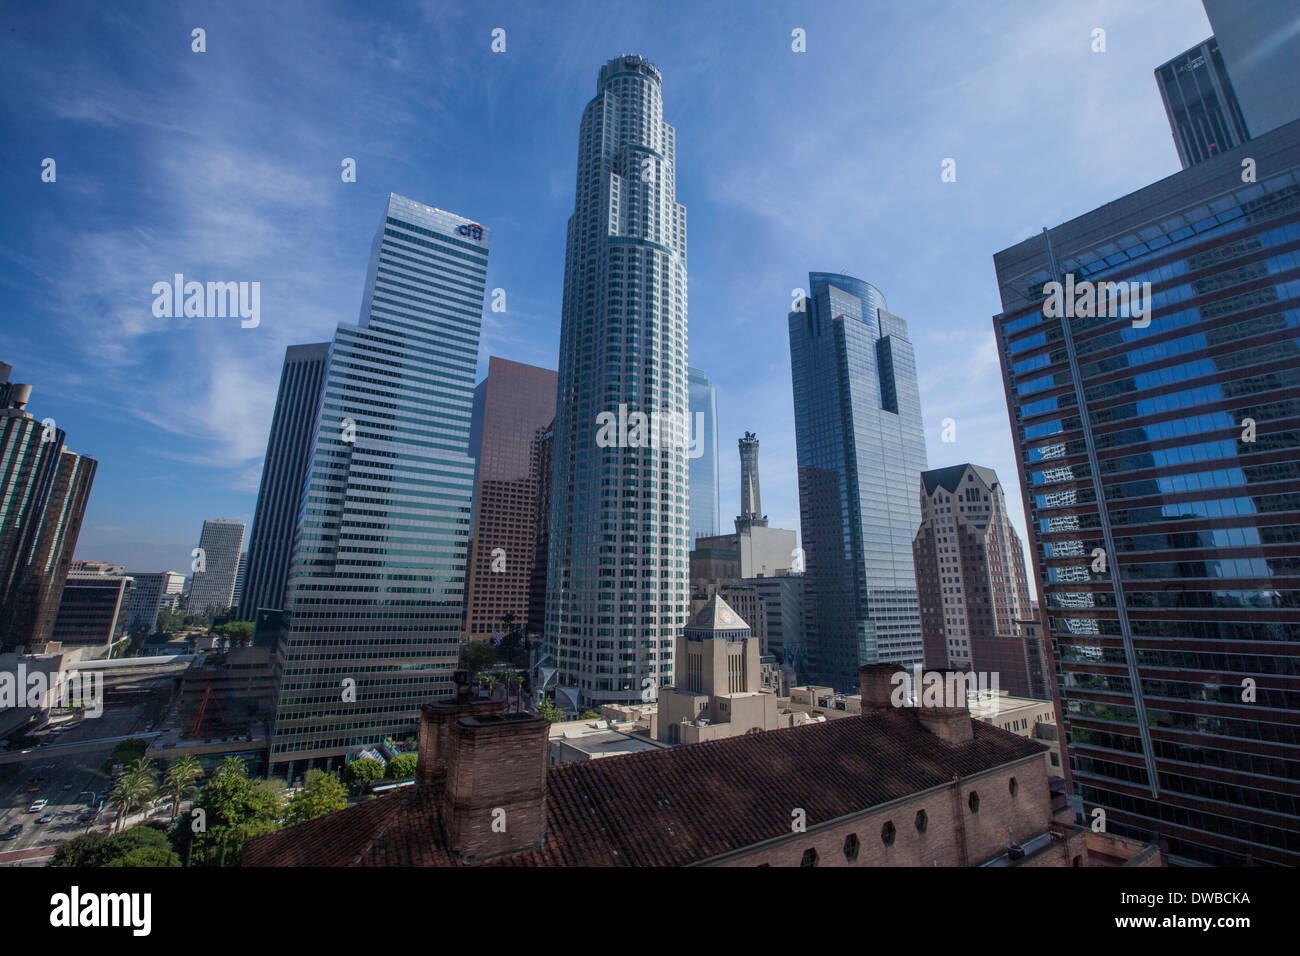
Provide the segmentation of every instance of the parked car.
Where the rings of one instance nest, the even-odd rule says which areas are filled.
[[[80,812],[77,817],[78,822],[85,823],[90,823],[94,821],[98,815],[98,811],[94,809],[88,809]]]
[[[15,823],[2,833],[0,833],[0,840],[4,840],[9,841],[14,839],[20,834],[23,829],[23,824],[19,823]]]
[[[53,821],[55,815],[51,812],[46,812],[36,820],[36,824],[47,824]]]
[[[44,810],[49,803],[48,799],[42,798],[32,803],[28,810],[29,813],[38,813]]]

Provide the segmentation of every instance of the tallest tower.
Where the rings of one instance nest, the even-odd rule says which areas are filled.
[[[568,223],[555,444],[542,689],[567,710],[654,698],[655,688],[671,680],[673,638],[685,622],[688,600],[688,461],[682,432],[688,409],[686,211],[675,197],[675,131],[662,117],[662,82],[659,70],[638,55],[609,60],[600,70],[596,96],[587,104],[581,121],[574,212]]]

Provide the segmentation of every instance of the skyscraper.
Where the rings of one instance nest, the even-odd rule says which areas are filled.
[[[313,763],[338,764],[344,755],[391,737],[400,741],[416,732],[420,704],[451,694],[464,594],[474,463],[469,456],[469,439],[490,230],[470,219],[393,194],[374,240],[358,323],[340,323],[333,340],[318,426],[302,503],[287,594],[288,632],[282,648],[271,761],[277,773],[293,778]]]
[[[587,104],[580,126],[575,209],[568,226],[562,320],[545,640],[545,649],[556,669],[554,687],[544,687],[566,711],[609,702],[640,702],[643,692],[671,680],[673,641],[688,612],[688,464],[683,432],[688,430],[686,210],[675,198],[675,130],[662,119],[662,82],[659,70],[638,55],[610,59],[599,72],[596,96]]]
[[[994,318],[1047,640],[1054,649],[1057,699],[1074,788],[1085,812],[1103,808],[1108,831],[1125,836],[1162,835],[1173,859],[1212,864],[1300,864],[1300,799],[1293,785],[1300,762],[1297,680],[1300,672],[1300,346],[1300,124],[1298,120],[1000,252],[993,257],[1004,311]],[[1069,282],[1095,306],[1063,312],[1058,291]],[[1102,283],[1120,283],[1127,300],[1107,294],[1104,308],[1094,302]],[[1256,159],[1258,182],[1243,182],[1242,159]]]
[[[740,475],[740,491],[741,495],[740,514],[735,520],[735,526],[738,533],[753,527],[767,527],[767,518],[762,513],[758,460],[759,450],[759,442],[755,433],[747,431],[738,442],[741,468]]]
[[[268,441],[249,544],[248,569],[239,605],[241,620],[253,620],[258,608],[283,609],[295,530],[315,432],[330,343],[290,346],[286,351]]]
[[[228,519],[211,519],[204,522],[198,546],[200,553],[195,559],[197,565],[194,570],[187,606],[191,612],[203,613],[211,609],[220,612],[232,606],[235,584],[245,531],[244,522]]]
[[[689,461],[690,528],[689,541],[693,544],[699,537],[717,535],[720,529],[717,405],[717,389],[700,369],[687,367],[692,446]]]
[[[999,687],[1018,697],[1033,697],[1035,688],[1045,688],[1046,671],[1041,653],[1032,655],[1019,623],[1032,617],[1022,543],[1007,514],[1003,489],[993,469],[967,463],[923,472],[920,480],[921,523],[913,543],[927,669],[970,671],[998,676]]]
[[[1182,167],[1186,168],[1248,140],[1250,135],[1216,40],[1212,37],[1157,68],[1155,74]]]
[[[1300,61],[1300,14],[1294,0],[1202,0],[1251,136],[1256,137],[1300,118],[1300,71],[1295,67]]]
[[[476,465],[473,512],[463,638],[489,638],[504,629],[508,614],[513,627],[527,625],[529,588],[536,556],[537,475],[533,472],[536,434],[554,419],[557,375],[554,371],[490,356],[488,376],[475,388],[470,450]]]
[[[97,467],[96,460],[62,448],[52,485],[41,513],[37,540],[28,560],[21,593],[15,630],[12,636],[15,644],[38,645],[50,639]]]
[[[789,316],[802,538],[805,555],[805,587],[808,666],[815,680],[849,693],[858,686],[858,666],[879,661],[921,662],[923,652],[911,543],[921,516],[916,491],[926,458],[914,356],[905,321],[889,312],[883,295],[870,283],[844,275],[811,273],[809,293]]]

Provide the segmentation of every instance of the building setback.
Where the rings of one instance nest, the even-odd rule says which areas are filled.
[[[841,691],[854,689],[859,665],[876,662],[920,663],[923,651],[911,542],[921,519],[916,491],[926,457],[914,356],[905,321],[889,312],[883,294],[868,282],[842,274],[810,273],[809,292],[789,315],[805,587],[808,668],[813,679]]]
[[[458,650],[465,582],[474,468],[469,439],[490,230],[467,218],[392,194],[375,238],[358,323],[340,323],[333,341],[287,592],[288,632],[282,644],[270,764],[275,772],[293,779],[311,765],[339,766],[344,756],[391,738],[400,741],[416,733],[419,703],[447,694]]]
[[[535,443],[538,433],[554,420],[557,372],[492,356],[487,377],[475,389],[470,451],[476,462],[473,521],[470,543],[469,572],[465,603],[464,640],[483,639],[527,624],[530,586],[536,560],[537,517],[534,509],[541,503],[538,499]]]
[[[1018,697],[1032,697],[1035,688],[1045,689],[1048,673],[1040,648],[1031,654],[1028,644],[1033,638],[1022,632],[1021,622],[1032,617],[1022,543],[1008,516],[1002,487],[994,470],[970,463],[922,472],[920,486],[922,521],[913,543],[927,669],[996,674],[1001,688]]]
[[[663,121],[661,73],[637,55],[612,58],[600,69],[596,96],[588,103],[581,120],[575,205],[567,234],[549,547],[547,602],[543,665],[551,682],[538,683],[566,711],[642,701],[642,693],[671,680],[673,639],[688,613],[688,496],[687,269],[686,211],[675,196],[675,130]]]
[[[1300,232],[1300,120],[1279,128],[994,255],[1003,311],[994,318],[1047,640],[1055,652],[1056,691],[1073,785],[1085,813],[1101,806],[1111,834],[1165,837],[1172,858],[1207,864],[1300,864],[1300,793],[1287,784],[1300,763],[1300,562]],[[1064,319],[1043,305],[1049,283],[1152,283],[1143,301]],[[1256,160],[1258,182],[1243,182],[1242,159]]]
[[[239,605],[239,618],[254,621],[258,608],[283,609],[292,550],[322,394],[330,342],[291,346],[286,351],[268,441],[248,548],[248,568]]]
[[[232,606],[236,579],[245,531],[245,523],[229,519],[211,519],[204,522],[198,546],[203,561],[194,570],[188,598],[188,607],[191,612],[202,613],[212,610],[221,613]]]

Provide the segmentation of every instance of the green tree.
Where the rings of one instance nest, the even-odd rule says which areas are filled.
[[[550,697],[544,698],[539,707],[539,715],[551,723],[561,722],[567,719],[565,714],[555,705],[554,700]]]
[[[120,830],[125,816],[146,809],[158,794],[158,783],[157,774],[150,760],[142,757],[124,769],[118,776],[113,789],[109,796],[109,804],[118,810],[114,831]]]
[[[417,754],[401,754],[390,761],[385,769],[385,778],[392,780],[400,780],[413,778],[416,773],[418,758]]]
[[[601,714],[597,711],[588,709],[578,715],[578,719],[583,720],[601,719]]]
[[[471,640],[461,648],[460,667],[474,673],[491,668],[496,662],[496,654],[489,640]]]
[[[254,629],[254,623],[249,621],[229,621],[211,629],[212,635],[220,638],[229,646],[245,646],[251,642]]]
[[[107,836],[97,833],[84,834],[62,844],[56,850],[49,865],[56,867],[180,867],[180,859],[174,850],[162,825],[153,821]]]
[[[305,788],[291,798],[288,805],[287,822],[292,825],[305,822],[345,808],[347,804],[346,791],[342,784],[333,775],[320,770],[311,770],[305,775]]]
[[[243,760],[232,756],[225,759],[196,797],[190,816],[177,818],[172,834],[174,843],[188,865],[220,866],[237,865],[243,844],[249,839],[278,829],[285,810],[283,783],[250,780]]]
[[[346,775],[349,782],[356,785],[364,787],[383,777],[385,770],[385,766],[381,761],[371,758],[362,758],[353,761],[347,766]]]
[[[197,791],[197,781],[202,775],[202,769],[198,759],[191,755],[185,755],[172,763],[165,771],[163,789],[172,798],[171,821],[175,821],[181,800]]]

